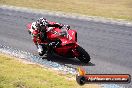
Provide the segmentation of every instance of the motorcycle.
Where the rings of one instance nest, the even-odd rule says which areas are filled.
[[[53,28],[49,30],[48,29],[47,35],[46,33],[48,40],[52,41],[56,41],[56,39],[59,39],[60,42],[59,46],[54,45],[54,47],[50,47],[46,48],[47,47],[43,46],[44,50],[45,48],[47,52],[51,52],[63,57],[70,58],[78,58],[81,62],[85,63],[89,63],[90,59],[91,59],[89,54],[77,43],[77,34],[76,30],[64,28],[61,29],[57,28]],[[31,27],[31,24],[28,24],[28,29],[32,28]],[[49,43],[48,42],[44,42],[41,44],[45,45]],[[45,54],[43,53],[39,54],[39,55],[43,56]]]

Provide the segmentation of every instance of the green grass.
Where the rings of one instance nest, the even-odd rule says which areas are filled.
[[[60,72],[59,74],[55,71],[50,70],[42,67],[38,65],[29,63],[21,63],[24,62],[20,60],[20,62],[18,59],[0,54],[0,88],[79,88],[81,87],[77,84],[75,80],[68,80],[67,77],[73,77],[69,75],[60,75]],[[89,88],[87,87],[94,88],[99,88],[99,86],[97,85],[92,85],[88,84],[90,85],[85,85],[82,87],[81,88]]]
[[[40,9],[44,9],[56,11],[61,11],[71,13],[78,13],[87,15],[96,16],[100,16],[110,18],[122,19],[131,20],[132,22],[132,0],[0,0],[0,4],[5,4],[10,5],[29,7]]]

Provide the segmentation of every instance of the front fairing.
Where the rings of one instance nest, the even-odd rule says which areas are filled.
[[[76,36],[76,31],[74,30],[70,30],[64,31],[58,28],[54,28],[53,30],[47,33],[48,39],[52,40],[51,41],[56,39],[60,39],[62,43],[62,46],[72,43],[76,43],[77,38],[76,38],[75,34]]]

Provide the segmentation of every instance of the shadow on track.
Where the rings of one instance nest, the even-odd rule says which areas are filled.
[[[94,64],[91,62],[90,62],[87,64],[81,62],[76,58],[67,58],[56,55],[50,55],[49,53],[49,55],[42,57],[42,59],[46,59],[50,61],[56,62],[60,64],[72,67],[83,66],[95,66],[95,64]]]

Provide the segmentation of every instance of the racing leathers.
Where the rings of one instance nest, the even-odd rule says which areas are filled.
[[[41,44],[44,42],[48,42],[48,45],[47,43],[48,47],[51,47],[55,45],[56,44],[60,44],[60,41],[59,40],[53,41],[49,41],[49,39],[47,37],[47,32],[51,31],[54,27],[57,27],[61,29],[63,26],[67,26],[67,28],[70,28],[70,26],[61,24],[59,23],[46,21],[49,22],[45,25],[39,23],[39,25],[37,22],[33,22],[31,25],[31,29],[30,27],[29,32],[32,36],[33,41],[36,46],[38,50],[39,55],[43,55],[45,53],[46,49],[44,50],[42,49],[47,48]]]

